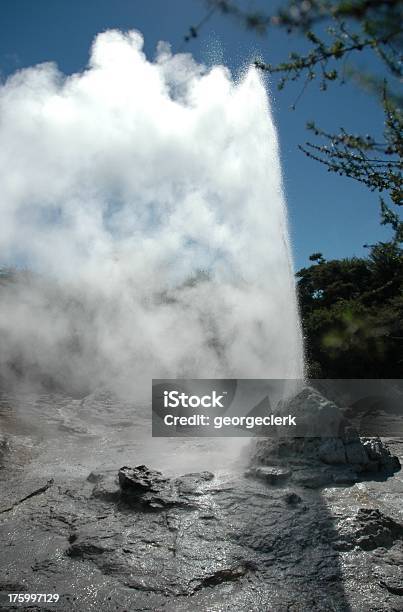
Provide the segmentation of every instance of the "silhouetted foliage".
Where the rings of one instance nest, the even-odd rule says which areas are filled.
[[[377,244],[371,247],[367,258],[355,258],[326,261],[321,254],[313,254],[317,263],[298,272],[298,289],[305,340],[305,348],[310,377],[327,378],[401,378],[403,373],[403,249],[395,242]]]

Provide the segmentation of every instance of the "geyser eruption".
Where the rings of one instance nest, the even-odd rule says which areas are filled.
[[[0,261],[5,265],[29,268],[33,274],[18,275],[0,289],[1,370],[8,380],[13,372],[43,374],[68,387],[108,388],[118,393],[150,394],[151,378],[178,377],[300,378],[303,373],[302,350],[276,132],[265,87],[253,67],[235,83],[226,67],[201,67],[188,54],[174,55],[161,43],[154,63],[147,60],[142,50],[143,39],[138,32],[108,31],[96,37],[86,71],[66,77],[51,63],[19,71],[0,87],[0,162],[1,198]]]

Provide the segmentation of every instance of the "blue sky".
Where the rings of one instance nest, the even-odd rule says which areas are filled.
[[[171,43],[174,52],[180,49],[191,52],[197,60],[209,64],[217,62],[226,64],[235,74],[252,58],[259,54],[266,62],[275,63],[286,59],[289,52],[304,43],[295,35],[287,36],[284,32],[273,30],[263,39],[245,30],[230,18],[215,14],[202,29],[198,38],[184,45],[183,38],[190,26],[198,23],[207,12],[202,0],[59,0],[2,0],[0,4],[0,70],[2,79],[20,68],[46,61],[53,61],[67,74],[81,70],[87,63],[90,45],[95,35],[108,28],[139,29],[145,37],[145,50],[148,57],[153,58],[158,40],[165,40]],[[376,102],[353,85],[332,85],[329,92],[321,92],[315,83],[307,89],[293,112],[290,108],[303,84],[299,83],[279,92],[273,85],[272,94],[274,112],[279,132],[283,168],[296,268],[309,264],[308,258],[311,253],[321,251],[328,259],[365,254],[364,244],[387,238],[391,233],[379,224],[378,197],[356,182],[330,174],[319,164],[306,158],[298,149],[298,145],[310,137],[305,128],[305,122],[314,118],[317,125],[329,131],[336,130],[342,126],[357,132],[379,134],[382,124],[382,113]],[[364,58],[364,68],[371,69],[370,58]],[[245,6],[258,3],[244,2]]]

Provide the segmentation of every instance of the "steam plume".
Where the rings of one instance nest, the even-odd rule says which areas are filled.
[[[302,354],[277,140],[265,87],[253,67],[236,83],[225,67],[204,68],[187,55],[172,55],[167,45],[160,43],[155,61],[149,62],[142,51],[143,38],[138,32],[107,31],[96,37],[86,71],[66,77],[51,62],[23,70],[10,77],[0,88],[0,163],[1,199],[0,260],[6,265],[18,264],[35,271],[0,289],[1,369],[9,377],[17,362],[24,371],[41,372],[71,388],[106,386],[119,393],[150,390],[151,377],[188,377],[299,378],[302,374]]]

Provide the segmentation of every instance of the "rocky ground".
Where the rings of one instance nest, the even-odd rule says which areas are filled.
[[[55,474],[53,479],[38,477],[29,469],[31,449],[24,436],[5,435],[0,446],[1,467],[0,534],[0,609],[84,611],[201,611],[216,612],[233,611],[258,612],[341,611],[374,612],[403,610],[403,584],[400,576],[403,557],[402,497],[403,481],[394,456],[402,456],[403,439],[389,439],[386,444],[354,439],[355,449],[348,458],[351,433],[342,439],[344,463],[340,459],[341,448],[338,442],[305,442],[291,453],[289,439],[280,453],[268,448],[273,442],[261,441],[253,451],[252,467],[247,471],[190,473],[181,477],[169,477],[147,466],[130,466],[92,472],[84,477]],[[59,603],[9,604],[7,593],[60,593]],[[361,464],[348,462],[361,457]],[[351,474],[347,481],[339,474]]]

